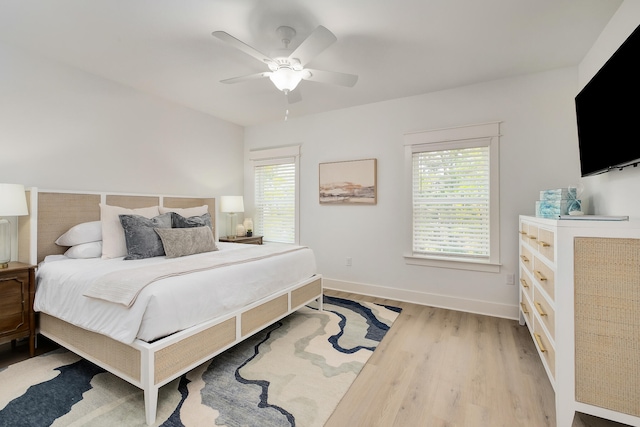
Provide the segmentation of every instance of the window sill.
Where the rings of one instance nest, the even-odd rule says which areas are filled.
[[[409,265],[427,266],[432,267],[455,269],[499,273],[500,271],[501,264],[460,258],[434,258],[422,256],[410,255],[404,255],[405,263]]]

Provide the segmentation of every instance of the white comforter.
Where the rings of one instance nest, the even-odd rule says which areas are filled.
[[[51,315],[88,330],[100,333],[127,344],[137,339],[149,342],[213,318],[224,315],[316,274],[315,258],[311,249],[305,248],[272,257],[235,265],[166,278],[152,283],[143,289],[131,307],[83,296],[87,286],[100,276],[121,269],[136,268],[143,265],[156,265],[166,261],[165,256],[140,260],[106,259],[71,259],[64,257],[50,257],[38,266],[36,275],[37,285],[34,309]],[[213,257],[224,252],[246,250],[252,246],[233,243],[217,242],[219,251],[195,255],[190,257]]]

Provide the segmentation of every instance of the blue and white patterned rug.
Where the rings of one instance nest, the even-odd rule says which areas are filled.
[[[310,427],[323,425],[399,314],[399,308],[324,296],[324,312],[305,307],[161,388],[159,394],[157,426],[249,426],[264,427],[287,426]],[[0,426],[145,426],[143,394],[141,390],[65,350],[58,350],[10,366],[0,372]]]

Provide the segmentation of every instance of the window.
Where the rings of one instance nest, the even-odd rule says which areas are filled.
[[[299,146],[252,151],[249,155],[253,164],[254,178],[254,204],[255,210],[254,227],[256,235],[262,235],[264,241],[287,243],[298,243],[298,172]]]
[[[408,263],[414,264],[488,271],[499,271],[499,172],[498,157],[499,123],[427,131],[405,135],[405,148],[410,204],[412,230],[409,253],[404,256]]]

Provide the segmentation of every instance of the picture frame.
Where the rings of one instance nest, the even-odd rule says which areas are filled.
[[[373,205],[377,204],[377,158],[367,159],[319,163],[319,204],[324,205]]]

